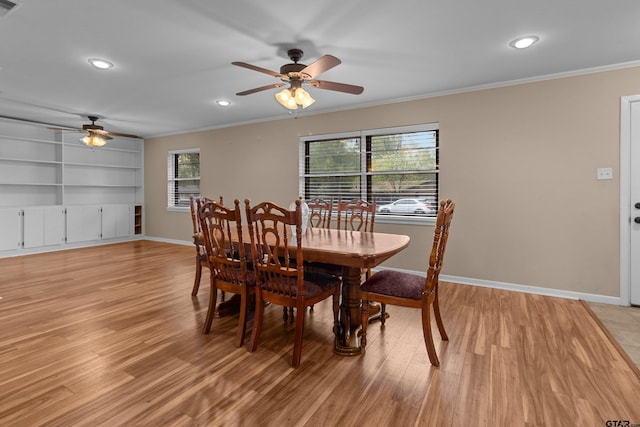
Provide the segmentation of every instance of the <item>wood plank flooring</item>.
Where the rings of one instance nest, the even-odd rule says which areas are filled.
[[[238,317],[216,318],[209,336],[201,334],[209,291],[204,279],[198,297],[191,298],[195,255],[192,247],[145,241],[138,241],[104,246],[0,259],[0,392],[0,426],[359,426],[366,422],[379,426],[605,426],[607,420],[625,420],[640,424],[640,378],[580,301],[445,283],[441,284],[441,306],[450,341],[444,344],[435,333],[441,368],[431,368],[422,339],[419,312],[392,306],[385,330],[376,322],[369,327],[367,354],[345,358],[333,354],[330,307],[324,302],[305,315],[305,335],[301,368],[290,369],[293,339],[293,326],[284,324],[280,307],[265,308],[265,323],[258,349],[254,354],[233,346]]]

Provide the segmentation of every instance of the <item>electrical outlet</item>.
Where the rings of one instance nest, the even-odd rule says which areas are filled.
[[[598,168],[597,171],[597,180],[609,180],[613,179],[613,175],[612,168]]]

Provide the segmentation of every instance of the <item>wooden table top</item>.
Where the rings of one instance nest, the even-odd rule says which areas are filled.
[[[351,267],[366,268],[373,268],[405,248],[409,245],[410,240],[409,236],[374,232],[365,232],[315,228],[308,228],[303,236],[302,244],[305,260],[328,263]]]
[[[333,229],[313,228],[309,227],[303,236],[302,245],[305,260],[340,265],[348,267],[367,269],[375,267],[407,247],[410,241],[410,237],[405,235],[371,232],[350,231]],[[243,240],[245,244],[251,242],[247,227],[242,227]]]

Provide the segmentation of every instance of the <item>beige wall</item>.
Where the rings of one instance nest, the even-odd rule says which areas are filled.
[[[188,241],[191,234],[190,215],[166,211],[167,150],[200,146],[202,169],[201,193],[214,198],[222,194],[229,203],[234,197],[288,203],[297,195],[298,136],[436,122],[440,123],[441,159],[441,196],[454,199],[457,204],[444,274],[475,279],[617,297],[619,293],[619,113],[621,96],[640,94],[640,67],[617,70],[476,91],[358,109],[145,140],[145,181],[146,235]],[[377,231],[409,234],[412,240],[409,248],[386,263],[390,267],[420,271],[425,270],[427,246],[432,237],[432,227],[378,224]],[[596,181],[597,167],[613,167],[614,180]]]

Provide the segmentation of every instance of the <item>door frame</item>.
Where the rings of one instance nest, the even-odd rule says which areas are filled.
[[[621,126],[620,131],[620,305],[631,306],[631,143],[631,107],[633,103],[640,102],[640,95],[621,96],[620,119]]]

